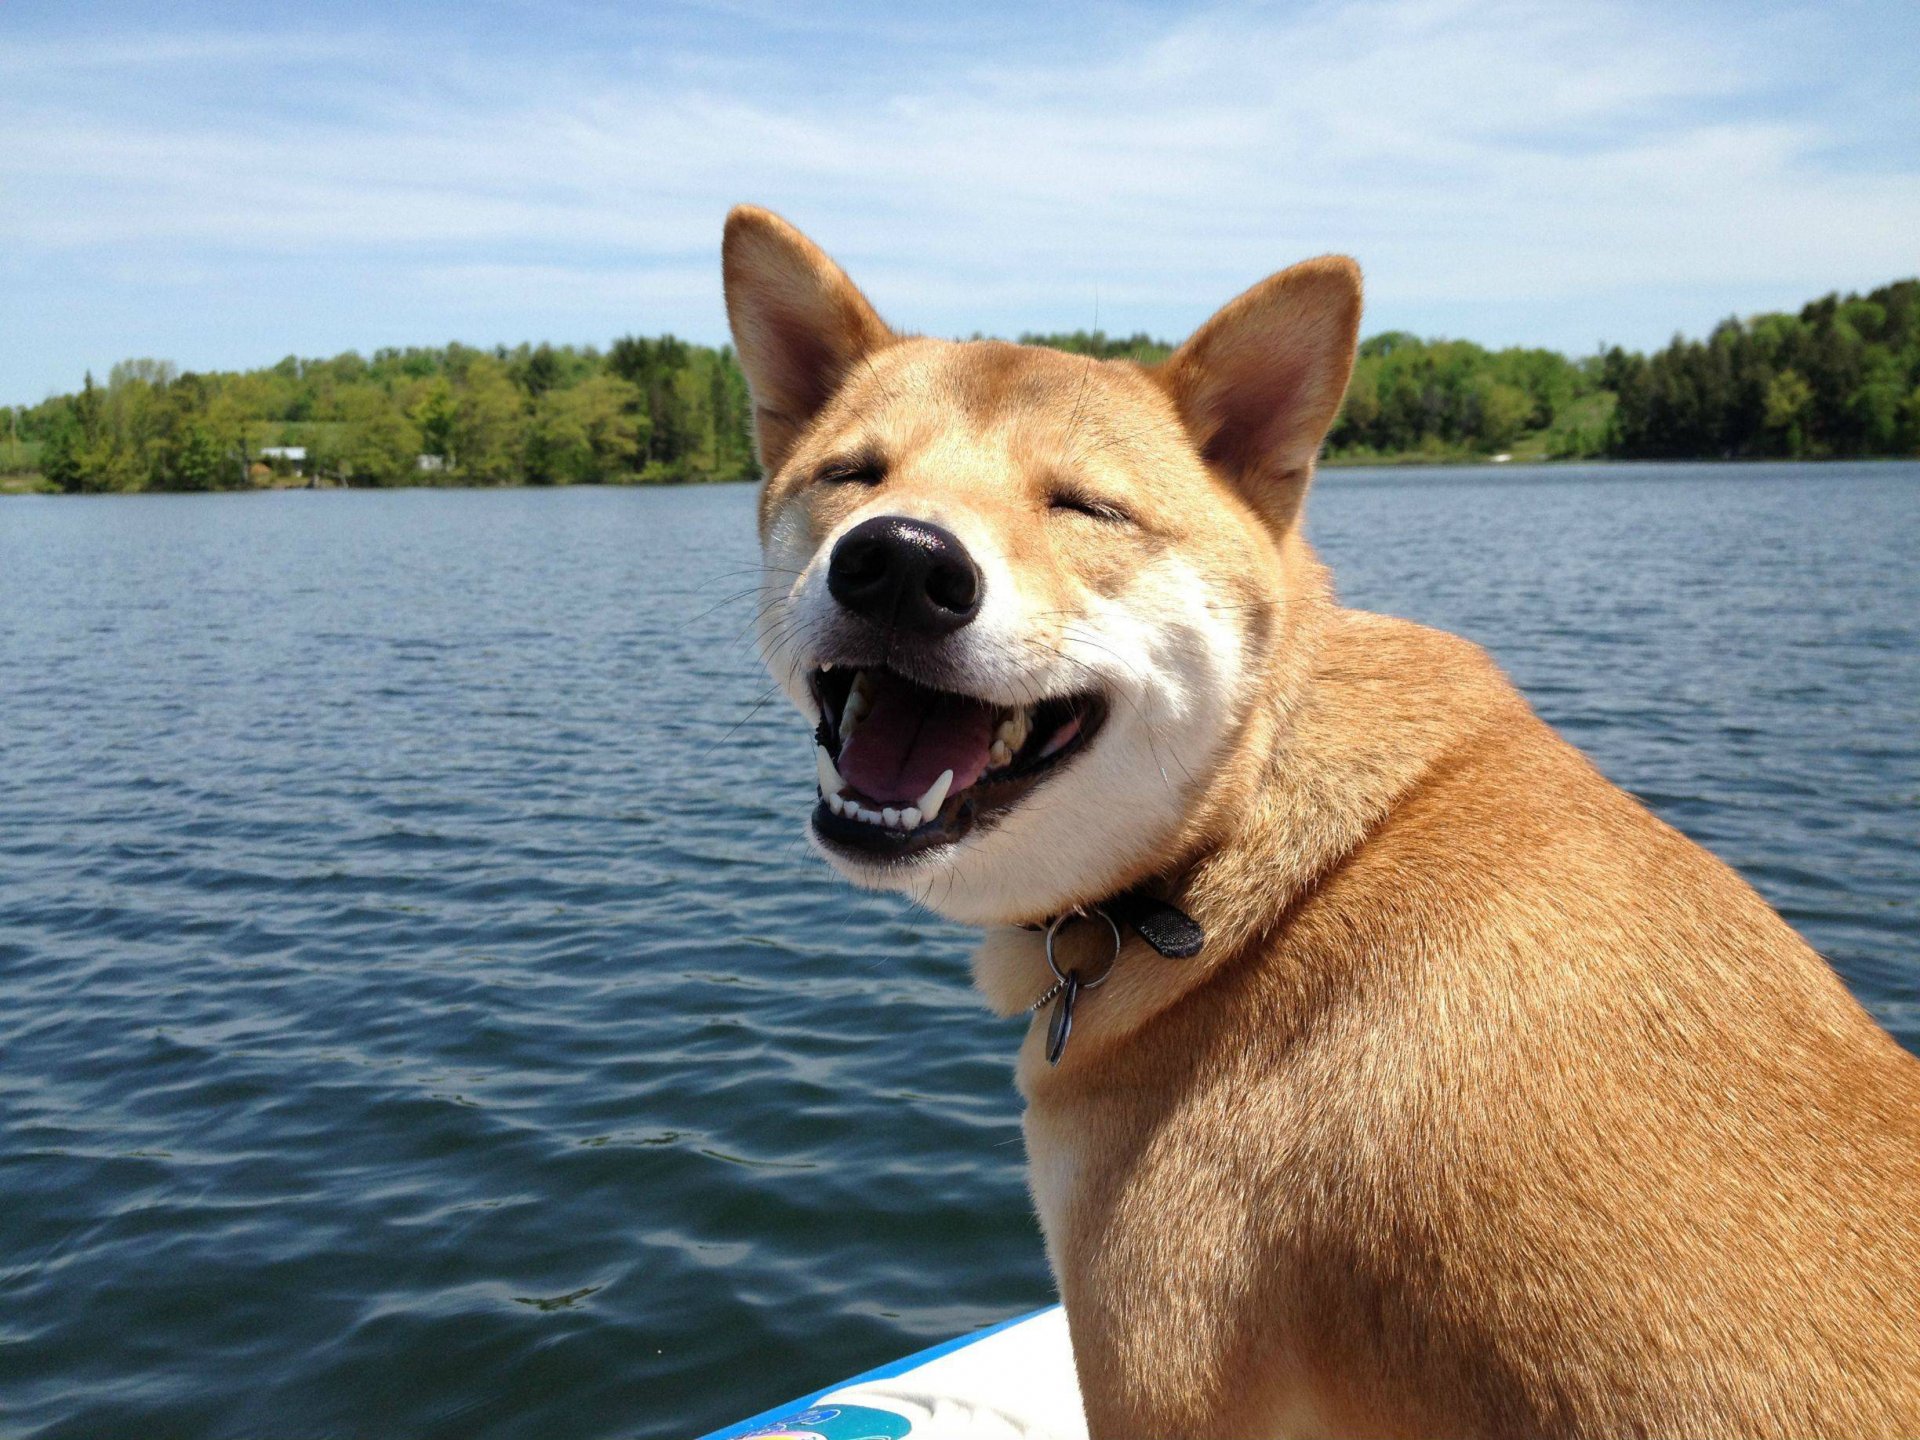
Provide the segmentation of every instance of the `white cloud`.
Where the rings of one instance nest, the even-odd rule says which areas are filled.
[[[656,296],[683,328],[712,332],[719,316],[711,257],[723,208],[739,198],[773,204],[819,235],[905,324],[961,332],[1018,311],[1045,325],[1097,288],[1118,310],[1198,318],[1236,286],[1303,254],[1346,248],[1367,266],[1376,318],[1423,305],[1592,299],[1597,328],[1609,294],[1748,285],[1806,293],[1911,271],[1920,227],[1920,171],[1833,167],[1825,155],[1850,137],[1775,100],[1798,58],[1764,29],[1742,36],[1615,3],[1336,0],[1289,15],[1251,7],[1209,10],[1145,36],[1095,37],[1073,62],[941,64],[922,53],[826,87],[763,56],[699,56],[631,78],[504,55],[361,52],[360,68],[311,75],[312,114],[293,104],[258,114],[218,91],[145,109],[84,104],[96,79],[9,63],[20,94],[0,106],[11,139],[0,156],[0,240],[51,266],[67,257],[159,251],[192,265],[237,255],[289,264],[352,258],[398,283],[511,274],[532,313],[546,293],[563,310],[601,286],[609,301]],[[170,41],[173,63],[275,53],[273,36]],[[137,99],[152,60],[118,54]]]

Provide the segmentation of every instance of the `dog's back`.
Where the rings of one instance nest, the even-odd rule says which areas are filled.
[[[1098,1433],[1920,1435],[1920,1070],[1860,1009],[1825,964],[1732,872],[1611,785],[1541,722],[1471,645],[1403,623],[1344,612],[1329,623],[1310,705],[1287,783],[1380,808],[1352,782],[1409,765],[1363,843],[1288,906],[1274,931],[1078,1074],[1027,1069],[1036,1151],[1103,1146],[1104,1160],[1073,1165],[1065,1193],[1040,1196],[1056,1213],[1066,1289]],[[1186,1234],[1177,1256],[1165,1249],[1170,1214]],[[1143,1094],[1179,1097],[1171,1113],[1138,1103]]]

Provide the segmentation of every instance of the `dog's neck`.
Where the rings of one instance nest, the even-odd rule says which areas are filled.
[[[1161,847],[1158,863],[1126,877],[1107,894],[1079,899],[1085,909],[1140,887],[1188,913],[1206,933],[1202,954],[1185,961],[1159,956],[1137,936],[1128,935],[1096,1008],[1109,1018],[1094,1028],[1112,1031],[1125,1015],[1137,1026],[1243,948],[1339,853],[1309,779],[1293,758],[1294,734],[1311,704],[1325,629],[1335,612],[1326,573],[1305,543],[1293,534],[1281,548],[1286,586],[1261,679],[1207,784],[1191,799],[1181,830]],[[1052,979],[1041,939],[1029,924],[989,929],[974,957],[974,977],[991,1007],[1005,1016],[1026,1010]]]
[[[1190,808],[1187,826],[1164,851],[1165,864],[1117,884],[1115,893],[1143,884],[1192,917],[1205,930],[1205,948],[1191,960],[1162,957],[1137,936],[1127,935],[1109,978],[1077,1013],[1072,1048],[1061,1068],[1097,1064],[1101,1050],[1124,1039],[1280,926],[1289,908],[1360,844],[1437,761],[1445,740],[1425,719],[1445,700],[1396,674],[1393,654],[1376,652],[1367,632],[1382,621],[1334,606],[1323,570],[1302,541],[1286,547],[1292,591],[1265,684],[1215,775]],[[989,1005],[1003,1016],[1017,1015],[1033,1004],[1052,980],[1040,934],[1009,925],[988,931],[973,958],[974,977]],[[1023,1068],[1037,1052],[1044,1019],[1030,1033]]]

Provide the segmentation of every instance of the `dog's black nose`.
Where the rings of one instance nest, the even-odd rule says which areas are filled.
[[[983,587],[981,573],[958,538],[937,524],[899,516],[875,516],[848,530],[834,546],[828,569],[828,591],[842,606],[879,624],[929,636],[947,635],[970,622],[979,612]]]

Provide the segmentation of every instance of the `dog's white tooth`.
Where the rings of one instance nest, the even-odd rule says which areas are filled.
[[[829,793],[826,798],[832,812],[837,815],[844,813],[847,802],[837,793]]]
[[[1030,732],[1029,711],[1022,709],[1000,723],[997,730],[997,738],[1005,743],[1010,752],[1016,752],[1025,744]]]
[[[995,766],[1005,766],[1011,763],[1012,751],[1004,740],[996,740],[990,748],[989,755],[991,763]]]
[[[867,711],[868,704],[858,690],[849,691],[839,722],[839,732],[843,742]]]
[[[899,812],[900,826],[903,830],[911,831],[918,828],[922,820],[920,809],[913,807],[909,807]]]
[[[882,810],[882,822],[889,828],[900,828],[901,813],[897,808],[887,807]]]
[[[835,797],[846,787],[826,747],[816,744],[817,776],[822,795],[829,797]]]
[[[947,797],[953,780],[953,771],[949,769],[944,771],[920,798],[915,807],[926,817],[936,816]]]

